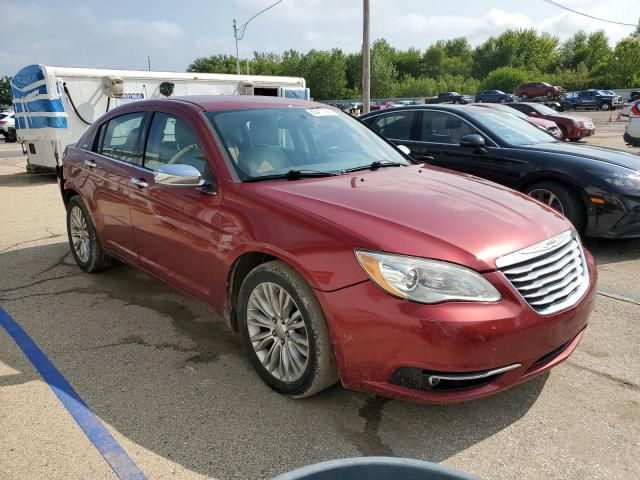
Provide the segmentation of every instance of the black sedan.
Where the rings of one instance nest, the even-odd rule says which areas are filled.
[[[359,118],[373,130],[398,145],[406,146],[415,160],[420,161],[482,177],[525,193],[553,207],[569,218],[580,232],[587,236],[614,238],[640,238],[640,156],[612,149],[562,142],[525,121],[495,110],[471,106],[424,106],[388,109],[363,115]]]

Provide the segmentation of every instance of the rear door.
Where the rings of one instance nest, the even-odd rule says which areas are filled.
[[[364,122],[373,130],[389,140],[396,145],[403,145],[407,147],[411,150],[412,157],[420,161],[425,159],[413,154],[419,151],[415,149],[420,145],[416,142],[417,136],[417,120],[419,111],[415,109],[404,110],[389,112],[365,119]]]
[[[93,184],[92,202],[94,219],[103,247],[132,263],[138,263],[132,227],[130,204],[132,197],[136,196],[138,188],[132,181],[142,162],[142,149],[141,140],[145,127],[146,115],[143,111],[114,117],[99,127],[91,149],[83,150],[83,159],[81,163],[87,174],[87,181]]]
[[[140,190],[139,200],[131,205],[132,219],[140,265],[148,271],[206,301],[210,299],[214,275],[220,275],[218,248],[220,233],[216,227],[216,220],[222,197],[212,188],[215,183],[209,159],[212,153],[205,150],[207,132],[197,119],[186,116],[178,110],[166,107],[160,111],[156,111],[150,121],[140,178],[145,184]],[[189,187],[170,187],[156,184],[153,171],[166,164],[185,164],[196,168],[207,182],[209,188]]]
[[[420,140],[415,148],[417,155],[434,157],[430,163],[446,168],[471,174],[503,184],[513,183],[512,175],[505,167],[502,157],[502,149],[496,145],[483,133],[465,119],[453,113],[433,110],[423,110],[419,122],[418,135]],[[460,146],[460,138],[471,134],[480,134],[485,140],[486,146],[481,149]]]

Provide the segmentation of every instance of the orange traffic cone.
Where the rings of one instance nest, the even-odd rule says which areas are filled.
[[[621,111],[619,110],[616,117],[616,121],[621,121],[622,119]]]

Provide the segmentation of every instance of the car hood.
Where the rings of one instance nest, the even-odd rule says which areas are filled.
[[[555,142],[532,145],[526,145],[521,147],[533,151],[576,156],[595,161],[618,166],[638,171],[640,171],[640,156],[619,150],[582,144],[562,142]]]
[[[542,118],[552,121],[563,120],[567,120],[571,121],[576,120],[582,122],[593,123],[593,120],[589,117],[582,117],[574,116],[559,114],[555,114],[553,115],[544,115]],[[536,117],[539,118],[541,117]]]
[[[495,270],[495,260],[499,257],[547,239],[571,228],[570,223],[557,212],[519,193],[479,178],[426,166],[390,167],[374,171],[315,179],[255,184],[256,192],[322,218],[354,234],[357,242],[367,242],[353,247],[443,260],[461,264],[480,271]]]

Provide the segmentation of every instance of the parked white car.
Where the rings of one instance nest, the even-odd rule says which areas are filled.
[[[15,112],[0,112],[0,135],[3,135],[7,141],[15,141]],[[11,131],[9,130],[11,127]]]
[[[633,106],[640,103],[640,99],[636,99],[636,100],[624,103],[624,104],[621,110],[621,115],[624,116],[628,117]]]
[[[640,147],[640,99],[634,103],[630,109],[629,114],[629,120],[624,133],[623,137],[625,142],[631,145]]]

